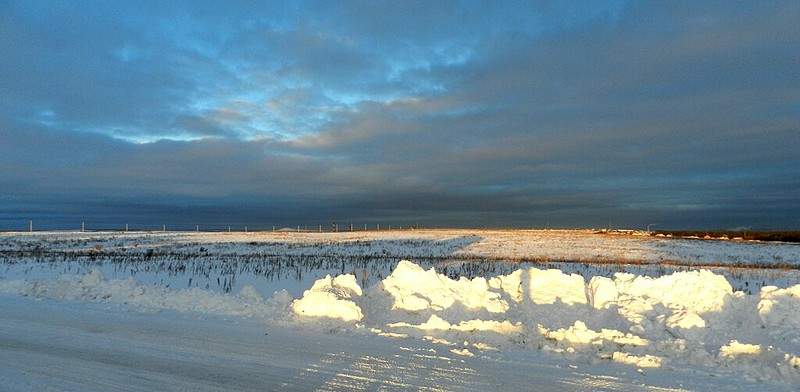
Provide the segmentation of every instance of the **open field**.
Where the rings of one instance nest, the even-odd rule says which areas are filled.
[[[166,255],[211,253],[220,255],[337,256],[441,259],[450,258],[512,261],[557,262],[578,262],[626,264],[656,263],[677,265],[800,268],[800,245],[776,242],[683,239],[660,237],[604,234],[588,230],[408,230],[402,231],[345,232],[331,233],[255,232],[247,233],[161,232],[58,232],[0,233],[0,251],[4,254],[43,254],[48,252],[93,253],[97,255],[134,254]]]
[[[686,238],[709,239],[728,239],[750,241],[765,241],[800,242],[800,231],[775,231],[729,230],[656,230],[652,234]]]
[[[730,389],[795,390],[800,380],[800,245],[792,243],[685,239],[567,231],[419,230],[401,231],[325,233],[63,232],[5,233],[0,235],[0,306],[5,310],[0,322],[7,333],[0,342],[1,379],[19,390],[36,390],[46,386],[73,385],[75,390],[127,389],[120,381],[131,375],[174,382],[175,388],[257,390],[264,385],[282,385],[288,389],[409,389],[467,390],[475,388],[537,386],[571,390],[663,388],[683,390]],[[216,384],[191,375],[208,371],[208,358],[222,355],[242,365],[218,371],[228,384]],[[124,326],[129,323],[159,323],[159,333],[169,337],[157,350],[146,342],[152,332]],[[80,346],[49,346],[25,334],[30,329],[64,341],[80,335]],[[64,366],[61,373],[36,369],[38,361],[57,363],[61,357],[84,362],[80,369]],[[164,361],[179,356],[181,365],[159,373],[145,363]],[[92,341],[82,328],[118,342],[111,348]],[[194,339],[208,339],[209,330],[218,336],[215,345],[201,348]],[[319,342],[313,352],[302,350],[310,339]],[[108,370],[127,362],[122,376]],[[112,350],[113,354],[97,357],[90,350]],[[29,383],[25,375],[40,374],[41,380]],[[395,376],[410,367],[416,370],[400,378]],[[241,373],[258,366],[263,373]],[[71,327],[64,332],[50,322]],[[238,347],[258,347],[263,353]]]

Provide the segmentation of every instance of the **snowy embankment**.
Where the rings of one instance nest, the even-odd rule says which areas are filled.
[[[321,278],[298,299],[282,291],[265,300],[251,287],[234,296],[197,289],[179,290],[141,285],[133,280],[105,280],[99,272],[44,281],[0,280],[0,292],[43,298],[83,300],[124,304],[147,310],[172,310],[257,318],[270,322],[314,329],[383,336],[390,339],[424,339],[460,356],[478,356],[499,350],[518,349],[540,350],[585,363],[614,362],[641,368],[681,369],[700,368],[715,374],[737,374],[752,379],[800,383],[800,285],[785,288],[765,287],[754,296],[735,291],[724,277],[705,270],[680,272],[654,279],[620,272],[612,278],[595,277],[587,282],[580,275],[567,275],[560,271],[526,268],[495,278],[452,279],[404,260],[388,277],[371,287],[361,288],[352,274]]]

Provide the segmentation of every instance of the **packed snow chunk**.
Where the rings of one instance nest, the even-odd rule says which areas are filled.
[[[356,282],[355,276],[347,274],[333,278],[329,275],[316,281],[310,289],[305,291],[302,298],[295,300],[292,304],[292,309],[294,313],[301,316],[316,317],[323,317],[348,321],[360,321],[363,317],[361,309],[351,298],[362,295],[362,290]]]
[[[789,354],[784,354],[784,358],[787,364],[789,364],[792,368],[796,369],[800,369],[800,356],[797,356]]]
[[[489,290],[489,286],[486,279],[481,277],[471,279],[461,278],[456,281],[438,273],[432,268],[426,271],[418,265],[408,261],[404,260],[399,263],[390,276],[384,279],[381,283],[382,288],[394,298],[393,309],[412,311],[433,310],[438,311],[450,308],[454,303],[459,303],[471,310],[485,309],[493,313],[503,313],[509,309],[508,303],[501,299],[500,294]]]
[[[615,283],[620,297],[637,298],[645,299],[650,303],[659,303],[671,309],[685,309],[700,314],[707,312],[720,312],[728,299],[733,293],[732,287],[724,276],[715,274],[707,270],[677,272],[657,278],[653,278],[620,273],[615,274]]]
[[[239,297],[247,302],[257,304],[263,302],[263,298],[257,290],[251,285],[246,285],[240,290]]]
[[[507,335],[507,334],[518,333],[522,331],[522,327],[521,323],[514,324],[508,321],[484,320],[477,319],[464,321],[457,324],[452,324],[445,320],[435,315],[431,315],[428,320],[424,323],[417,325],[401,322],[386,325],[391,328],[411,328],[428,331],[432,330],[445,331],[450,330],[464,332],[483,332],[487,331]]]
[[[750,356],[762,354],[761,353],[762,350],[760,345],[752,344],[741,343],[736,340],[732,340],[726,345],[721,347],[719,354],[720,358],[727,359],[734,359],[740,356],[746,355]]]
[[[467,349],[465,348],[461,349],[451,349],[450,352],[457,355],[470,357],[474,357],[474,354]]]
[[[473,319],[461,322],[457,325],[452,326],[451,329],[467,332],[486,331],[494,332],[505,335],[522,332],[523,327],[522,327],[521,323],[512,323],[506,320],[502,321]]]
[[[568,305],[577,304],[587,304],[585,282],[582,276],[575,274],[568,275],[557,269],[542,270],[534,268],[529,268],[529,291],[530,299],[536,304],[552,304],[558,301]]]
[[[431,343],[444,345],[451,346],[455,345],[455,343],[452,343],[445,339],[432,336],[428,335],[424,335],[426,336],[423,336],[423,340],[430,341]]]
[[[489,281],[489,286],[494,289],[498,290],[502,290],[509,295],[510,298],[517,302],[521,302],[524,298],[524,294],[521,279],[523,270],[517,270],[508,275],[503,275],[491,278]]]
[[[104,275],[97,269],[93,269],[90,273],[84,276],[80,279],[80,283],[85,287],[96,287],[102,283],[105,279]]]
[[[796,285],[784,289],[780,289],[774,286],[768,286],[762,287],[760,294],[760,300],[757,307],[758,314],[763,323],[767,327],[778,328],[783,330],[796,332],[800,327],[800,299],[800,285]]]
[[[616,303],[618,295],[618,293],[615,282],[608,278],[600,276],[595,276],[590,281],[586,289],[586,293],[589,304],[596,309],[602,309],[607,308],[611,305]]]
[[[657,368],[661,367],[662,363],[662,358],[655,356],[649,355],[645,355],[639,356],[623,352],[613,352],[611,359],[615,362],[631,365],[641,368]]]
[[[388,327],[393,328],[401,328],[405,327],[410,328],[414,328],[422,330],[449,330],[451,326],[449,322],[435,315],[431,315],[428,320],[424,323],[417,325],[412,324],[404,322],[399,322],[395,323],[387,324]]]
[[[394,338],[408,338],[407,334],[388,332],[386,332],[380,329],[376,328],[370,328],[369,331],[379,336]]]
[[[582,345],[595,346],[603,346],[605,342],[612,342],[620,345],[641,346],[645,346],[649,344],[648,340],[632,334],[610,329],[603,329],[599,332],[589,329],[584,322],[577,320],[571,327],[551,330],[539,325],[539,331],[545,338],[556,341],[569,346],[578,346]]]
[[[693,340],[700,340],[705,336],[706,328],[706,321],[700,316],[693,312],[682,310],[678,310],[665,319],[665,326],[669,332],[678,337]]]
[[[289,313],[288,310],[292,303],[293,299],[291,295],[287,290],[283,289],[275,291],[271,297],[265,302],[265,307],[271,312],[278,315],[284,315]]]

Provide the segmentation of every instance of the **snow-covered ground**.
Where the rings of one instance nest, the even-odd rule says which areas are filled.
[[[643,236],[598,234],[588,230],[405,230],[401,231],[363,231],[330,233],[256,232],[245,233],[167,232],[98,232],[94,233],[64,232],[0,233],[0,250],[59,250],[140,253],[151,251],[157,253],[207,253],[241,255],[297,255],[384,256],[407,259],[456,257],[516,261],[623,262],[634,263],[671,263],[693,265],[762,265],[783,266],[800,264],[800,244],[726,240],[685,239]]]
[[[0,295],[0,390],[7,391],[250,391],[283,390],[362,391],[374,390],[471,391],[487,390],[588,391],[673,391],[741,388],[756,391],[788,391],[791,387],[753,381],[715,377],[693,370],[666,371],[661,369],[648,369],[640,373],[633,367],[611,362],[583,364],[566,357],[552,355],[538,351],[513,349],[468,357],[452,353],[448,348],[426,340],[389,338],[321,332],[313,329],[266,325],[260,320],[215,317],[207,314],[165,312],[153,313],[133,312],[103,304],[45,300]]]
[[[175,389],[211,390],[312,389],[349,390],[401,389],[472,390],[478,389],[635,390],[652,387],[694,390],[720,389],[795,390],[800,386],[800,282],[796,268],[800,247],[792,244],[693,240],[605,235],[582,231],[430,231],[346,233],[23,233],[0,235],[0,384],[15,390],[67,389],[76,390],[149,390],[156,384]]]

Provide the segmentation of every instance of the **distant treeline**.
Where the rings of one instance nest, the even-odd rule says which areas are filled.
[[[705,231],[699,230],[695,231],[687,230],[655,230],[654,234],[672,235],[674,237],[724,238],[733,239],[768,241],[772,241],[795,242],[800,243],[800,231],[726,231],[722,230],[712,231]]]

